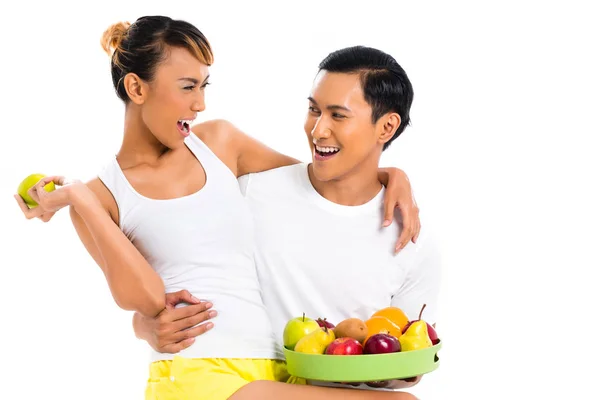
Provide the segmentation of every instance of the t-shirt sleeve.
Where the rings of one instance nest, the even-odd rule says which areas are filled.
[[[244,197],[247,195],[250,183],[250,179],[252,174],[247,174],[241,176],[237,178],[240,189],[241,192]]]
[[[424,303],[426,305],[421,318],[431,325],[435,324],[438,316],[438,300],[441,287],[441,272],[442,274],[440,251],[437,243],[433,235],[426,233],[422,231],[420,237],[416,244],[416,254],[412,263],[408,266],[405,278],[398,291],[393,295],[391,305],[402,309],[410,320],[417,320]]]

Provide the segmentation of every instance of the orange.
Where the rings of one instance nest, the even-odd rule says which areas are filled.
[[[389,334],[395,337],[400,337],[402,333],[400,327],[393,322],[386,318],[381,316],[374,316],[364,322],[367,327],[367,336],[363,342],[363,345],[372,336],[376,334],[383,333]]]
[[[387,318],[395,324],[402,329],[406,326],[409,321],[406,315],[403,310],[397,307],[390,306],[377,311],[371,317],[379,316]]]

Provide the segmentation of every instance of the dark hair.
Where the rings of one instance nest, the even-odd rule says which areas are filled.
[[[372,122],[376,123],[386,112],[397,112],[401,118],[401,123],[392,137],[384,146],[383,150],[387,149],[392,142],[399,136],[410,123],[409,111],[413,100],[413,90],[412,85],[404,70],[392,56],[377,49],[361,46],[356,46],[338,50],[329,54],[319,65],[319,71],[323,70],[336,73],[359,73],[365,101],[372,107]]]
[[[112,25],[104,32],[101,42],[102,47],[111,57],[111,73],[114,87],[119,98],[126,103],[130,101],[123,84],[123,78],[129,73],[134,73],[147,82],[152,81],[157,65],[168,58],[167,46],[185,48],[201,62],[210,66],[213,62],[213,54],[209,43],[204,35],[194,26],[186,21],[176,20],[163,16],[145,16],[138,19],[132,25],[127,22],[120,22]]]

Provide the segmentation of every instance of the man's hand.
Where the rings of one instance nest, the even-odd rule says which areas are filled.
[[[399,389],[403,389],[412,387],[416,385],[421,379],[421,375],[416,377],[402,379],[385,381],[373,382],[367,382],[366,385],[370,387],[376,388]]]
[[[216,316],[217,312],[211,309],[213,305],[208,302],[202,302],[193,296],[186,290],[166,294],[166,308],[154,318],[145,317],[138,313],[134,313],[133,326],[137,337],[146,341],[154,350],[164,353],[177,353],[188,347],[194,342],[196,337],[213,328],[213,322],[202,323]],[[178,303],[188,303],[189,305],[178,308],[174,308]]]

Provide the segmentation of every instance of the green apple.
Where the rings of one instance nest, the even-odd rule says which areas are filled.
[[[19,184],[17,192],[24,200],[27,205],[31,208],[38,206],[37,202],[32,199],[27,192],[32,187],[47,175],[36,173],[28,176]],[[55,186],[54,182],[50,182],[44,186],[44,190],[48,192],[55,190]]]
[[[294,318],[288,321],[284,329],[283,336],[284,346],[288,349],[293,350],[299,340],[303,337],[316,330],[320,328],[319,324],[314,320],[305,316],[304,313],[302,317]]]

